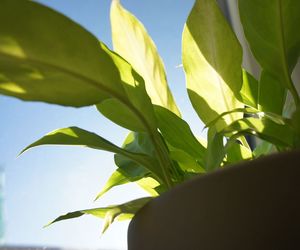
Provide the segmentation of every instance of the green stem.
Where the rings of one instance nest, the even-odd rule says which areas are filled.
[[[171,160],[168,156],[168,152],[166,148],[159,135],[158,131],[151,128],[140,111],[130,102],[113,89],[106,85],[102,83],[81,74],[60,66],[54,65],[50,63],[41,61],[31,58],[26,58],[26,59],[13,56],[0,52],[0,57],[4,58],[5,60],[9,60],[14,62],[23,63],[31,63],[37,65],[41,65],[47,68],[53,69],[81,80],[107,94],[119,100],[120,101],[136,114],[145,127],[149,134],[155,147],[158,159],[166,185],[170,190],[172,186],[171,178],[167,172],[167,168],[171,168],[172,164]]]
[[[285,77],[288,84],[289,87],[290,85],[290,89],[289,89],[295,103],[296,107],[299,106],[300,102],[300,99],[294,84],[293,83],[292,79],[291,78],[290,74],[286,73],[288,74],[285,74]]]
[[[169,169],[171,169],[172,165],[172,163],[168,155],[168,153],[162,140],[157,130],[154,135],[153,133],[151,136],[151,137],[154,144],[158,159],[162,172],[166,185],[168,189],[171,189],[173,185],[173,183],[167,171]]]
[[[289,72],[288,65],[286,46],[285,34],[284,29],[283,15],[282,11],[283,9],[281,0],[280,0],[276,3],[278,3],[278,8],[280,21],[279,26],[280,24],[281,37],[280,35],[281,41],[280,40],[283,53],[282,57],[283,73],[285,83],[287,87],[290,91],[294,100],[296,106],[298,106],[300,102],[299,96],[295,87],[293,83]]]

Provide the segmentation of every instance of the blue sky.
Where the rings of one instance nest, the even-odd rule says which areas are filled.
[[[89,149],[72,147],[42,147],[31,150],[20,157],[16,158],[20,150],[48,132],[58,128],[74,125],[97,133],[119,145],[121,144],[128,131],[117,126],[101,116],[94,107],[75,109],[40,103],[23,102],[9,97],[0,96],[0,165],[5,168],[6,176],[5,199],[6,234],[6,244],[14,244],[70,247],[81,248],[126,249],[127,222],[116,223],[100,238],[102,222],[96,218],[88,216],[56,224],[46,229],[42,229],[43,225],[58,215],[71,211],[121,202],[146,194],[133,184],[113,190],[96,203],[92,201],[114,169],[113,160],[113,155],[108,153]],[[199,135],[203,126],[193,111],[186,94],[184,76],[182,68],[176,68],[181,62],[181,34],[184,23],[193,3],[193,0],[154,0],[150,1],[122,0],[123,5],[142,21],[155,42],[165,63],[170,87],[185,119],[190,122],[192,129]],[[41,2],[63,13],[82,25],[110,47],[111,43],[109,19],[110,0],[42,0]]]

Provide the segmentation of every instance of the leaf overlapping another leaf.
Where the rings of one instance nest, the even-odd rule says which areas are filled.
[[[185,25],[183,33],[183,46],[182,50],[183,56],[183,63],[189,96],[194,108],[201,119],[206,124],[213,120],[221,113],[237,108],[244,107],[237,98],[242,85],[242,71],[241,67],[242,59],[242,49],[237,39],[215,1],[207,0],[197,0],[194,5]],[[242,117],[241,114],[233,114],[218,122],[217,126],[219,130],[233,121]]]
[[[299,97],[291,79],[291,74],[297,62],[300,52],[300,35],[298,31],[300,20],[299,11],[300,13],[300,2],[297,0],[266,0],[262,1],[258,0],[239,0],[239,9],[241,21],[243,25],[245,35],[252,51],[258,62],[266,73],[276,78],[279,83],[285,88],[290,90],[297,106],[299,102]]]
[[[89,214],[100,218],[104,218],[104,223],[102,233],[104,233],[107,229],[114,221],[116,219],[122,220],[124,219],[128,219],[132,218],[135,213],[139,210],[148,202],[152,199],[154,198],[151,197],[143,197],[145,198],[141,198],[127,202],[122,204],[105,207],[89,209],[84,210],[80,210],[73,212],[68,213],[64,215],[60,216],[45,226],[48,226],[58,221],[70,219],[77,218],[85,214]]]
[[[0,93],[31,101],[42,101],[61,105],[78,107],[96,104],[99,110],[110,119],[116,123],[132,130],[147,132],[156,146],[156,154],[159,164],[152,165],[156,172],[162,173],[164,180],[170,188],[172,184],[167,169],[173,167],[163,143],[158,135],[155,117],[151,101],[146,91],[143,78],[134,70],[130,64],[114,52],[110,50],[96,38],[70,19],[46,7],[34,2],[22,0],[2,0],[0,14],[0,70],[1,74],[0,87]],[[110,109],[111,100],[119,105],[117,109]],[[124,116],[133,119],[125,122]]]
[[[40,139],[30,145],[20,152],[22,153],[33,147],[44,145],[66,145],[83,146],[95,149],[103,150],[115,153],[122,155],[127,158],[131,159],[131,160],[140,164],[151,171],[158,172],[154,169],[157,168],[157,163],[155,159],[147,155],[139,153],[135,153],[124,149],[117,146],[96,134],[76,127],[70,127],[66,128],[58,129],[54,131],[49,133]],[[156,173],[160,176],[160,172]]]
[[[166,74],[162,60],[158,53],[155,45],[142,23],[133,15],[125,9],[122,6],[118,0],[113,0],[111,6],[111,15],[110,13],[112,32],[112,37],[114,50],[127,60],[133,67],[144,79],[147,91],[153,103],[164,107],[179,115],[181,115],[177,107],[171,92],[167,83]]]

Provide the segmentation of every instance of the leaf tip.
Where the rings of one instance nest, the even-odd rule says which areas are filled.
[[[25,148],[20,151],[16,158],[19,158],[22,154],[28,150],[29,150],[30,146],[29,146]]]
[[[44,225],[43,228],[44,229],[48,227],[53,224],[54,221],[50,221],[50,222]]]

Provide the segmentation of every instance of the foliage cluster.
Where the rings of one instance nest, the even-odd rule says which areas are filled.
[[[300,119],[299,96],[291,79],[291,75],[300,55],[300,0],[239,0],[239,10],[244,32],[252,52],[261,67],[260,78],[256,79],[242,67],[242,47],[215,0],[196,0],[184,27],[182,41],[182,56],[188,94],[195,111],[208,129],[207,140],[197,138],[183,119],[168,86],[164,65],[154,43],[142,24],[116,0],[111,1],[111,18],[113,51],[87,31],[65,16],[36,2],[21,0],[1,0],[0,5],[0,93],[28,101],[39,101],[66,106],[79,107],[95,105],[100,113],[115,123],[131,131],[120,147],[93,133],[77,127],[71,127],[55,130],[27,147],[24,151],[30,148],[47,144],[78,145],[114,153],[116,169],[98,195],[97,199],[114,187],[134,182],[147,191],[151,196],[108,207],[77,211],[58,217],[55,221],[78,217],[84,214],[91,214],[105,219],[104,231],[116,218],[121,219],[130,217],[148,201],[180,183],[197,175],[209,172],[243,160],[250,160],[273,151],[289,150],[300,146]],[[258,137],[262,142],[252,150],[244,136]],[[287,109],[286,101],[289,95],[292,109]]]

